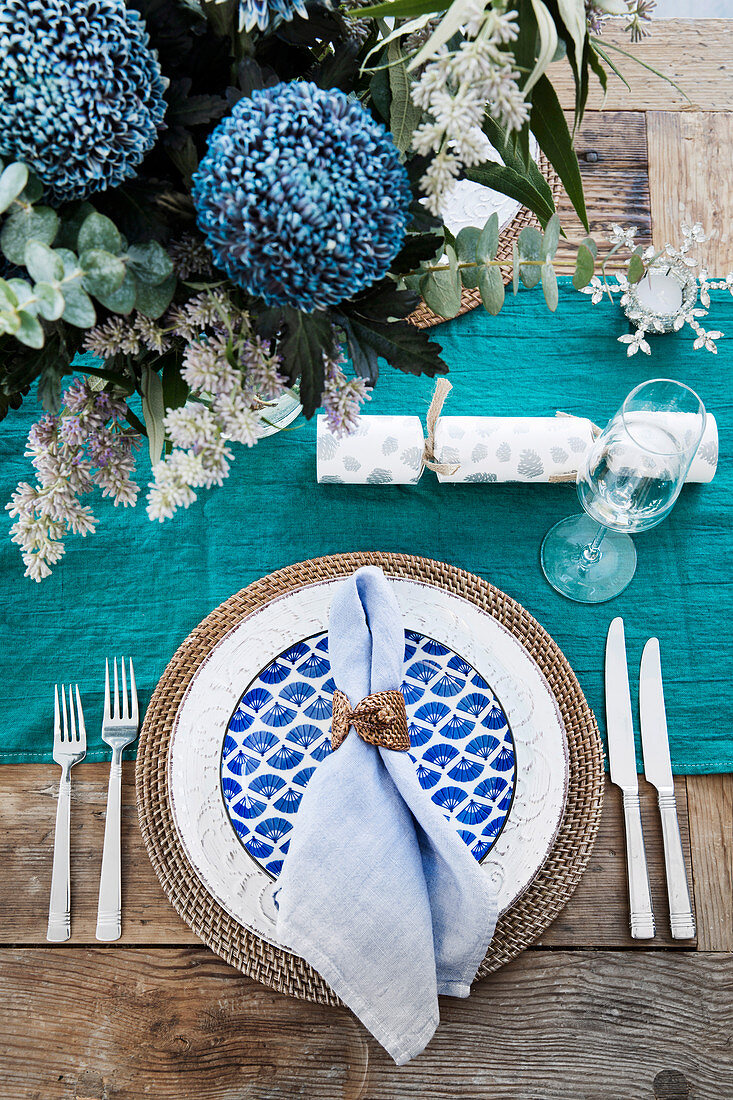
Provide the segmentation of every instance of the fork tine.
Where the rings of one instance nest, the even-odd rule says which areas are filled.
[[[131,697],[131,719],[137,724],[139,716],[138,707],[138,700],[135,677],[132,659],[129,658],[130,689]]]
[[[54,690],[54,740],[58,742],[61,740],[60,718],[59,701],[58,686],[56,683]]]
[[[79,692],[78,683],[76,686],[76,696],[77,716],[79,735],[79,741],[82,748],[86,749],[86,734],[84,716]]]
[[[115,695],[113,717],[118,720],[120,716],[120,702],[119,693],[118,676],[117,657],[114,660],[114,691]]]
[[[120,661],[121,665],[121,681],[122,703],[122,718],[128,720],[130,716],[129,711],[129,706],[127,692],[127,686],[125,668],[125,660],[123,656]]]
[[[62,741],[66,742],[69,740],[68,731],[68,723],[66,699],[66,692],[65,685],[62,684],[61,695],[63,723],[63,732]]]
[[[68,688],[70,719],[70,735],[69,740],[72,742],[76,742],[77,738],[77,733],[75,712],[72,688],[70,684]]]
[[[106,658],[105,687],[104,718],[107,720],[111,719],[110,690],[109,669],[109,662]]]

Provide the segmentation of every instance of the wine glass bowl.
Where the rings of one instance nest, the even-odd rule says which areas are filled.
[[[633,578],[637,555],[629,534],[647,530],[663,520],[673,507],[705,429],[705,409],[697,393],[681,383],[666,379],[655,379],[636,387],[589,449],[577,478],[577,490],[584,514],[561,521],[545,537],[540,555],[545,578],[561,593],[579,602],[603,602],[619,594]]]

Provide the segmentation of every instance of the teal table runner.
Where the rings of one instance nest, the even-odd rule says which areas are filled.
[[[18,549],[7,540],[11,519],[0,513],[0,682],[2,686],[2,762],[50,761],[53,683],[79,681],[86,716],[90,759],[107,758],[100,736],[104,656],[133,655],[144,704],[177,646],[209,611],[246,584],[291,562],[342,551],[381,549],[440,559],[479,574],[522,603],[553,636],[570,661],[603,729],[603,656],[606,631],[613,616],[624,615],[633,703],[638,699],[638,665],[646,638],[660,637],[673,764],[676,773],[733,771],[731,528],[733,481],[730,459],[733,297],[714,291],[710,327],[723,329],[718,355],[692,350],[691,331],[650,339],[653,354],[628,357],[616,338],[628,329],[619,309],[607,301],[595,306],[562,279],[559,310],[548,314],[539,292],[521,291],[496,319],[479,310],[436,328],[454,386],[445,413],[496,415],[552,415],[557,408],[604,424],[633,386],[650,377],[673,377],[694,387],[718,420],[722,446],[718,474],[709,486],[686,486],[669,519],[637,539],[638,569],[631,586],[616,600],[592,608],[571,603],[549,588],[539,569],[539,548],[545,532],[558,520],[580,510],[573,485],[442,485],[427,471],[417,487],[317,485],[315,478],[315,424],[303,422],[249,451],[239,448],[231,476],[222,488],[202,492],[194,506],[164,524],[149,522],[142,497],[135,510],[116,508],[95,493],[92,503],[100,522],[95,535],[68,538],[66,557],[40,585],[25,578]],[[30,461],[23,457],[24,439],[39,410],[31,400],[0,424],[0,498],[4,504],[18,480],[31,480]],[[385,369],[367,413],[426,413],[433,383]],[[146,463],[140,460],[140,481],[147,480]]]

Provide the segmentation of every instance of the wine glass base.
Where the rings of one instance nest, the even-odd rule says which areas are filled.
[[[598,559],[588,562],[583,556],[584,549],[594,541],[600,525],[584,513],[563,519],[546,534],[541,547],[541,564],[546,579],[559,593],[576,602],[592,604],[608,601],[621,593],[633,578],[636,567],[636,549],[628,534],[607,529],[600,546]]]

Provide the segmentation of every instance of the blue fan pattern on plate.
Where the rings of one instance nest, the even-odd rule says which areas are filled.
[[[334,682],[330,674],[327,636],[322,634],[296,643],[277,656],[244,691],[230,720],[223,742],[221,768],[222,794],[232,825],[248,852],[275,878],[279,875],[303,792],[319,762],[331,753],[330,726]],[[505,713],[486,682],[462,656],[432,638],[414,631],[406,631],[404,690],[413,758],[420,786],[451,822],[478,862],[484,859],[496,841],[511,808],[515,782],[515,748]]]

